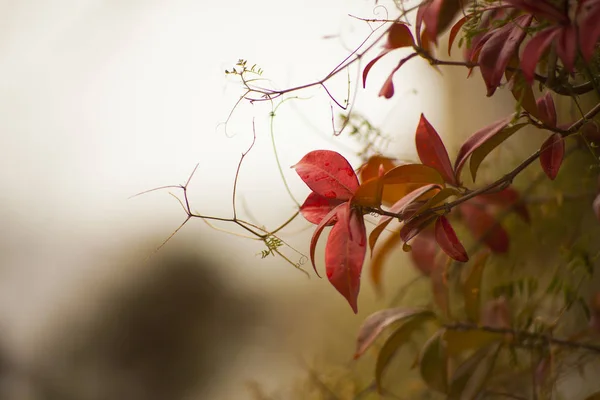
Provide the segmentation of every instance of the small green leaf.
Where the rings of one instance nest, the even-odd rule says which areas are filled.
[[[465,306],[465,311],[469,319],[473,322],[478,322],[480,317],[480,304],[481,282],[484,268],[489,255],[490,254],[486,252],[479,255],[475,260],[468,275],[465,280],[463,287],[463,291]]]
[[[435,315],[430,311],[424,311],[418,314],[415,314],[409,318],[397,329],[390,336],[384,344],[379,353],[376,364],[375,379],[378,390],[381,391],[383,374],[390,361],[396,352],[405,344],[409,341],[411,336],[414,331],[422,326],[426,321],[434,319]]]
[[[426,342],[421,351],[419,362],[421,376],[428,387],[442,393],[446,393],[448,389],[448,370],[447,357],[445,349],[445,345],[442,339],[443,329],[437,332]]]

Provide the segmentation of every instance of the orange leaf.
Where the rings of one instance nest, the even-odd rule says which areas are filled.
[[[382,201],[383,187],[382,178],[377,177],[362,183],[357,190],[354,195],[351,201],[353,205],[354,204],[365,207],[371,207],[376,208],[380,206]]]
[[[393,159],[378,155],[376,155],[369,158],[366,163],[362,165],[359,169],[359,176],[361,182],[365,182],[369,180],[380,176],[380,171],[386,172],[397,166],[396,165]]]

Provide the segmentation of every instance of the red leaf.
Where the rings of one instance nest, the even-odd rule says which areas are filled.
[[[560,32],[560,28],[551,27],[537,34],[526,44],[522,54],[521,67],[525,79],[531,84],[534,79],[536,67],[542,55]]]
[[[462,169],[469,156],[482,145],[499,133],[511,122],[513,117],[509,116],[493,123],[481,129],[469,137],[464,143],[458,152],[454,167],[455,169],[456,176],[459,177]]]
[[[459,207],[463,222],[468,228],[476,239],[484,242],[494,253],[504,253],[508,251],[509,243],[508,235],[502,226],[486,211],[485,207],[475,202],[464,202]]]
[[[425,117],[422,113],[416,132],[415,137],[417,151],[420,159],[423,164],[434,168],[442,174],[446,182],[456,185],[457,181],[451,165],[447,151],[439,135]]]
[[[378,95],[380,97],[384,97],[388,99],[394,96],[394,92],[393,77],[396,72],[408,61],[418,55],[417,53],[413,53],[408,56],[400,60],[396,67],[392,71],[384,83]]]
[[[369,72],[376,62],[378,61],[384,56],[392,50],[389,49],[384,49],[381,53],[368,63],[363,71],[363,76],[362,74],[363,80],[363,88],[367,87],[366,86],[366,80]]]
[[[313,268],[316,274],[320,277],[316,267],[314,256],[317,243],[322,232],[325,227],[333,223],[334,225],[337,221],[338,208],[339,209],[348,203],[343,203],[338,206],[332,210],[321,220],[319,224],[315,230],[311,239],[310,248],[310,257]]]
[[[568,16],[555,6],[548,1],[544,0],[505,0],[504,3],[509,4],[516,8],[526,11],[535,15],[536,16],[556,22],[568,22]]]
[[[411,243],[411,257],[418,270],[426,276],[429,276],[434,268],[436,263],[436,256],[438,252],[438,247],[436,243],[434,232],[429,229],[422,231],[414,237]]]
[[[339,205],[341,201],[336,199],[332,199],[326,198],[314,192],[311,192],[306,199],[300,208],[301,215],[310,222],[314,224],[319,224],[325,216],[330,213],[332,209]],[[335,221],[331,221],[328,225],[332,225]]]
[[[389,29],[386,44],[383,46],[387,49],[398,49],[398,48],[414,46],[414,39],[408,27],[403,23],[399,22],[395,22]]]
[[[545,95],[537,99],[536,103],[540,120],[550,127],[556,127],[557,123],[557,117],[555,105],[552,96],[550,92],[547,92]]]
[[[448,55],[451,56],[451,53],[452,47],[456,37],[460,31],[465,22],[467,21],[470,16],[468,15],[463,17],[453,25],[449,34],[448,47]]]
[[[405,222],[403,226],[400,231],[400,235],[402,239],[405,243],[412,239],[431,224],[436,221],[439,215],[433,214],[434,215],[417,216]]]
[[[487,97],[492,96],[496,89],[500,84],[503,75],[510,61],[518,49],[526,35],[526,29],[531,23],[533,15],[523,15],[509,22],[501,28],[493,30],[481,48],[478,60],[483,79],[487,87]]]
[[[577,49],[577,33],[575,28],[571,23],[561,28],[556,44],[556,49],[558,57],[562,60],[565,67],[568,72],[573,72]]]
[[[456,261],[465,262],[469,259],[465,249],[464,248],[446,217],[440,216],[436,222],[435,227],[435,238],[440,247],[445,253]]]
[[[557,175],[563,160],[565,148],[563,137],[559,134],[555,133],[544,142],[541,148],[540,160],[542,168],[548,177],[553,181]]]
[[[597,43],[600,38],[600,24],[597,22],[600,21],[600,0],[581,0],[578,7],[576,20],[579,30],[579,39],[581,51],[585,60],[589,62],[592,58]]]
[[[316,193],[329,199],[348,200],[352,197],[354,193],[359,187],[358,179],[351,166],[345,158],[337,152],[326,150],[316,150],[308,153],[293,167],[304,182]]]
[[[456,0],[433,0],[423,3],[419,9],[423,8],[422,19],[425,23],[428,36],[436,45],[437,43],[437,38],[440,33],[446,29],[466,1]]]
[[[350,204],[346,203],[336,208],[338,223],[334,225],[329,235],[325,252],[327,277],[336,290],[345,297],[355,313],[357,313],[357,299],[360,287],[360,278],[366,250],[366,230],[362,215],[351,209]]]

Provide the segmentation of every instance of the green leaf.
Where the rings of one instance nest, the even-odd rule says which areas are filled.
[[[453,400],[467,400],[474,399],[484,386],[492,371],[500,348],[500,344],[483,347],[477,351],[458,366],[452,376],[448,395],[448,399]]]
[[[430,311],[423,311],[423,312],[416,314],[405,320],[403,324],[391,334],[379,352],[376,364],[375,379],[378,390],[381,391],[381,386],[383,374],[385,370],[395,353],[405,344],[409,341],[411,336],[414,331],[422,326],[426,321],[434,319],[435,317],[434,313]]]
[[[507,127],[496,134],[490,137],[475,150],[473,152],[470,159],[470,169],[473,181],[475,181],[478,168],[484,159],[498,146],[523,127],[529,124],[526,123],[522,123]]]
[[[484,268],[489,255],[490,254],[486,252],[479,255],[475,260],[468,275],[465,280],[463,287],[463,291],[465,306],[465,311],[469,319],[473,322],[478,322],[480,317],[480,304],[481,282]]]
[[[421,351],[419,362],[421,376],[428,387],[442,393],[447,393],[448,387],[448,370],[447,355],[445,349],[445,345],[442,339],[443,329],[437,332],[426,342]]]
[[[496,341],[500,341],[503,339],[503,335],[499,333],[489,332],[478,330],[453,330],[447,329],[444,334],[443,337],[446,343],[446,350],[449,357],[454,357],[468,350],[477,349],[488,345]]]

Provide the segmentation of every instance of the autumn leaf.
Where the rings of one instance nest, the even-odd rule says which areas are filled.
[[[359,206],[366,207],[379,208],[382,202],[383,188],[383,182],[381,178],[377,177],[362,183],[357,190],[351,200],[351,203]]]
[[[458,34],[465,23],[470,17],[470,15],[465,15],[465,16],[458,20],[453,26],[449,34],[448,43],[448,56],[451,56],[451,52],[453,44]]]
[[[475,202],[464,202],[459,207],[461,216],[464,223],[476,239],[483,242],[495,253],[504,253],[508,251],[509,245],[509,240],[508,235],[502,226],[487,211],[482,205]]]
[[[536,101],[536,105],[538,110],[539,119],[547,125],[552,128],[557,126],[557,117],[555,105],[551,93],[547,92],[544,96],[541,97]]]
[[[318,150],[310,152],[303,157],[297,164],[293,166],[300,177],[312,191],[328,199],[349,200],[353,195],[359,186],[358,179],[354,171],[349,163],[343,156],[336,152],[327,150]]]
[[[514,97],[522,108],[536,118],[539,118],[538,110],[535,97],[533,92],[532,85],[525,80],[521,71],[515,72],[507,68],[505,74],[510,90]],[[519,66],[519,58],[515,55],[508,66],[517,69]]]
[[[392,251],[398,248],[398,246],[401,242],[400,231],[395,231],[387,237],[379,247],[377,252],[374,253],[370,265],[370,274],[371,280],[374,285],[376,290],[381,294],[382,288],[382,274],[385,263]]]
[[[441,174],[446,182],[456,185],[457,181],[446,149],[440,137],[433,127],[422,114],[415,134],[417,152],[422,163],[435,169]]]
[[[316,274],[320,277],[316,267],[315,258],[315,254],[316,246],[318,242],[320,236],[323,230],[326,226],[331,225],[337,222],[337,218],[338,212],[340,207],[344,207],[348,203],[343,203],[338,206],[329,212],[326,216],[322,218],[314,232],[311,239],[310,248],[310,259],[314,270]]]
[[[358,170],[358,174],[361,182],[365,182],[374,178],[380,177],[381,172],[385,173],[386,172],[397,166],[395,161],[391,158],[379,155],[375,155],[370,157]]]
[[[490,151],[499,144],[493,139],[505,129],[512,120],[514,116],[509,116],[496,121],[493,123],[477,131],[466,140],[460,148],[455,161],[454,168],[456,176],[460,178],[461,171],[468,158],[478,149],[491,141],[494,145]]]
[[[597,43],[600,38],[600,24],[597,23],[600,19],[600,1],[596,0],[580,0],[578,5],[576,19],[579,30],[579,44],[584,58],[588,63],[592,58]]]
[[[417,315],[422,315],[430,312],[421,308],[392,308],[378,311],[366,318],[359,329],[354,358],[355,359],[359,358],[364,353],[386,328],[395,323],[404,321]]]
[[[425,23],[427,32],[430,39],[436,44],[438,35],[444,31],[462,8],[462,6],[467,4],[467,1],[459,0],[433,0],[428,2],[424,2],[419,8],[419,11],[417,15],[417,28],[420,33],[421,21]]]
[[[534,79],[536,67],[541,56],[560,33],[560,29],[555,27],[551,27],[538,33],[525,45],[521,60],[521,67],[524,76],[528,83],[532,83]]]
[[[469,259],[465,249],[464,248],[446,217],[440,216],[437,220],[435,226],[435,234],[436,240],[440,247],[445,253],[456,261],[465,262]]]
[[[565,147],[563,138],[560,134],[556,133],[552,135],[542,144],[540,156],[540,160],[542,168],[546,174],[551,180],[555,179],[558,173],[564,157]]]
[[[429,229],[422,231],[411,240],[411,250],[410,252],[411,258],[418,270],[426,276],[430,276],[436,265],[437,256],[439,248],[435,239],[435,235],[433,231]]]
[[[350,208],[350,203],[344,203],[336,208],[338,221],[333,227],[329,235],[325,251],[326,273],[330,282],[346,299],[356,314],[357,312],[357,299],[360,287],[360,278],[366,251],[366,230],[362,215]]]
[[[337,206],[343,201],[324,197],[312,191],[300,208],[301,213],[305,219],[314,224],[318,224]],[[336,221],[333,219],[329,223],[330,226]]]
[[[512,210],[525,222],[530,223],[530,216],[526,206],[521,200],[519,193],[516,190],[509,186],[501,191],[481,194],[471,200],[473,202],[481,204],[485,207],[495,208],[503,211]]]

